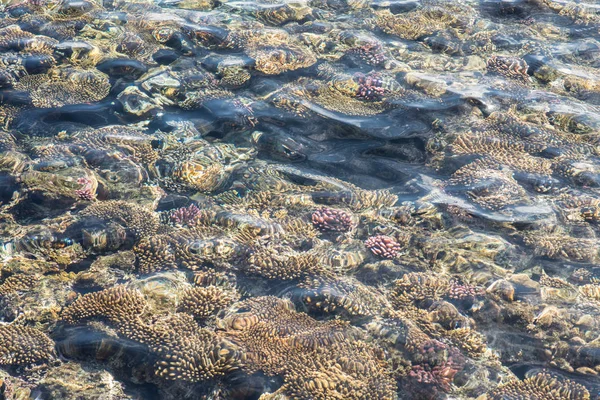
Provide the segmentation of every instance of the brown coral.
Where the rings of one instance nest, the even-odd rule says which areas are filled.
[[[56,70],[47,75],[30,75],[20,80],[16,87],[23,90],[29,89],[33,102],[36,107],[44,108],[59,107],[68,104],[75,104],[99,101],[108,95],[110,88],[108,76],[96,70],[86,71],[67,68],[63,70]]]
[[[78,299],[63,311],[62,320],[67,323],[72,324],[91,319],[105,319],[116,328],[119,335],[148,346],[150,350],[157,355],[156,375],[166,380],[181,380],[196,382],[222,375],[238,368],[244,357],[234,344],[217,336],[213,331],[202,329],[195,323],[191,315],[182,313],[167,316],[153,324],[145,322],[141,315],[147,305],[146,301],[139,291],[128,289],[124,286],[117,287],[85,295]]]
[[[407,273],[402,278],[395,281],[391,295],[391,300],[399,306],[405,304],[410,304],[414,302],[419,302],[425,300],[438,300],[448,294],[451,288],[450,283],[445,278],[423,273]]]
[[[139,291],[130,290],[126,286],[120,285],[119,286],[101,291],[86,294],[77,299],[64,310],[62,314],[62,320],[70,324],[75,324],[79,322],[83,322],[91,318],[107,318],[111,323],[122,324],[129,322],[135,316],[141,314],[146,305],[145,300]]]
[[[365,285],[353,277],[338,277],[327,275],[322,276],[315,276],[308,277],[302,282],[298,286],[302,289],[301,298],[308,307],[327,313],[340,313],[352,316],[357,316],[376,315],[380,313],[388,307],[387,299],[375,288]]]
[[[306,68],[314,64],[317,60],[314,54],[307,48],[300,47],[295,45],[281,46],[263,46],[248,49],[248,55],[255,60],[255,68],[262,73],[269,75],[276,75],[288,71],[296,70],[302,68]]]
[[[104,220],[117,222],[122,225],[131,232],[137,238],[148,236],[155,234],[158,230],[160,225],[159,216],[155,213],[142,206],[124,201],[120,200],[109,200],[101,202],[97,202],[89,206],[79,214],[82,216],[93,216]]]
[[[466,327],[447,331],[444,335],[451,340],[453,344],[460,348],[472,357],[479,357],[483,355],[487,349],[486,344],[486,340],[484,336],[471,328]]]
[[[199,328],[184,315],[177,315],[169,321],[167,327],[161,330],[155,330],[162,344],[153,344],[150,348],[159,355],[156,370],[158,376],[168,380],[181,380],[189,382],[198,382],[224,375],[239,368],[245,357],[234,344],[219,337],[211,330]]]
[[[192,314],[195,318],[202,319],[206,318],[227,307],[237,300],[239,296],[235,291],[215,286],[208,286],[206,287],[192,287],[185,291],[179,305],[179,310],[185,312]]]
[[[597,240],[592,238],[581,238],[572,236],[560,226],[544,226],[534,231],[525,232],[524,237],[524,241],[526,245],[534,248],[534,254],[538,256],[547,257],[551,259],[564,259],[582,262],[593,262],[598,259],[597,244]]]
[[[259,275],[268,279],[274,279],[289,280],[296,279],[310,273],[318,272],[321,268],[318,257],[314,254],[307,252],[297,252],[286,246],[268,246],[256,248],[248,258],[248,266],[244,269],[249,273]]]
[[[497,73],[504,76],[524,82],[529,82],[530,80],[528,73],[527,75],[528,66],[525,60],[516,57],[498,56],[492,56],[487,61],[487,65],[488,71]]]
[[[585,387],[568,379],[552,375],[546,372],[541,372],[521,381],[516,380],[503,384],[488,394],[489,400],[532,400],[536,399],[561,400],[586,400],[590,399],[590,395]]]
[[[0,365],[22,366],[27,365],[44,363],[50,360],[54,355],[54,342],[42,332],[30,327],[14,325],[0,325]]]
[[[151,237],[141,239],[134,247],[133,250],[137,259],[137,269],[139,273],[146,274],[167,269],[175,269],[177,265],[175,257],[173,253],[171,237],[167,235],[156,235]]]
[[[24,290],[27,290],[34,286],[34,285],[37,280],[38,279],[33,276],[22,274],[16,274],[10,276],[4,280],[0,286],[0,296],[4,296],[8,294]]]
[[[375,398],[385,400],[395,399],[396,385],[383,358],[383,354],[372,346],[363,342],[354,341],[335,343],[327,347],[320,348],[313,353],[304,354],[296,360],[291,363],[291,370],[285,377],[283,386],[280,390],[292,398],[305,399],[346,399],[353,400]]]
[[[285,383],[276,393],[299,399],[365,399],[371,396],[383,399],[393,399],[395,392],[395,385],[381,352],[373,346],[364,342],[350,339],[351,331],[345,322],[337,321],[319,322],[304,314],[296,312],[290,302],[272,297],[257,297],[246,300],[237,306],[244,311],[231,314],[221,322],[221,326],[227,329],[233,340],[247,351],[248,371],[261,370],[269,374],[283,374]]]

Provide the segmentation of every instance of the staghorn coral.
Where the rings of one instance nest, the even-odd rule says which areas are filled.
[[[10,325],[0,325],[0,341],[2,344],[0,347],[0,364],[7,366],[24,366],[36,364],[46,363],[54,357],[54,342],[42,332],[34,328],[10,324]]]
[[[585,387],[568,379],[545,372],[540,372],[521,381],[516,380],[503,384],[488,394],[488,398],[492,400],[508,399],[512,400],[545,399],[558,399],[583,400],[590,399],[590,395]]]
[[[27,275],[23,274],[16,274],[10,276],[4,280],[0,286],[0,296],[5,296],[12,293],[27,290],[33,287],[38,279],[34,276]]]
[[[451,289],[450,283],[445,278],[423,273],[407,273],[402,278],[395,281],[390,297],[393,303],[400,307],[406,304],[417,303],[426,300],[435,300],[440,299],[448,294]]]
[[[258,369],[270,374],[284,374],[284,384],[276,393],[302,399],[316,398],[320,399],[335,398],[365,399],[374,394],[381,399],[394,398],[395,385],[380,352],[374,347],[364,342],[347,339],[351,333],[347,324],[341,321],[318,322],[305,314],[296,312],[292,304],[284,300],[271,297],[257,297],[246,300],[237,306],[242,312],[231,314],[221,321],[221,326],[229,330],[232,340],[246,349],[248,366],[251,371]]]
[[[247,260],[248,265],[244,267],[245,271],[251,274],[256,274],[268,279],[272,279],[293,280],[309,274],[318,273],[322,268],[317,256],[309,252],[299,253],[288,247],[280,246],[262,246],[255,249],[249,256]]]
[[[109,201],[97,202],[87,207],[85,210],[81,211],[80,215],[95,217],[108,221],[113,221],[122,225],[134,235],[137,239],[157,233],[160,224],[158,215],[144,207],[137,204],[119,200],[107,200]]]
[[[179,311],[186,312],[193,315],[196,319],[204,319],[229,306],[239,298],[239,294],[233,290],[228,289],[215,286],[209,286],[205,287],[193,287],[186,290],[183,294],[178,307]]]
[[[497,56],[493,56],[487,60],[487,70],[507,77],[513,79],[519,80],[523,82],[529,82],[531,77],[527,74],[528,66],[524,59],[513,57]]]
[[[112,288],[97,292],[89,293],[82,296],[77,299],[64,310],[61,317],[63,321],[69,324],[74,324],[85,321],[92,318],[105,318],[112,323],[119,325],[128,323],[129,320],[142,313],[146,305],[144,298],[139,291],[132,291],[123,285],[119,285]]]
[[[147,346],[158,357],[155,366],[155,375],[166,380],[181,380],[189,382],[197,382],[220,376],[238,368],[243,359],[237,347],[230,342],[219,337],[212,331],[201,328],[195,323],[192,316],[187,314],[178,314],[170,315],[152,324],[142,320],[142,313],[147,306],[146,301],[139,291],[128,289],[124,285],[84,295],[66,308],[61,315],[64,323],[73,324],[91,319],[105,319],[116,328],[119,335]]]
[[[301,298],[304,303],[312,309],[327,313],[339,313],[351,316],[361,316],[376,315],[389,307],[387,301],[380,291],[375,288],[363,284],[354,277],[337,277],[329,275],[321,276],[310,276],[303,280],[298,286],[302,289]]]
[[[87,70],[65,69],[61,70],[57,69],[49,72],[47,75],[29,75],[21,79],[15,86],[16,88],[29,91],[34,105],[41,108],[59,107],[68,104],[74,104],[92,102],[101,100],[108,95],[110,88],[108,76],[96,70]]]

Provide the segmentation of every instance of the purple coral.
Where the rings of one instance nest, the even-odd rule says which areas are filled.
[[[437,340],[429,340],[422,344],[416,351],[414,357],[415,363],[408,375],[420,383],[432,384],[446,392],[450,391],[452,383],[456,374],[464,368],[465,364],[465,358],[456,347],[449,346]]]
[[[356,94],[358,98],[366,100],[380,100],[386,91],[383,80],[373,75],[366,75],[358,73],[354,78],[357,83],[358,83],[359,87]]]
[[[461,282],[459,280],[453,279],[450,283],[450,289],[448,294],[448,298],[459,301],[473,299],[478,296],[482,294],[482,290],[472,285],[467,283]]]
[[[352,216],[344,211],[323,207],[312,214],[312,222],[315,227],[321,231],[342,232],[346,232],[351,230],[353,226]]]
[[[408,375],[419,383],[429,384],[434,385],[446,392],[450,391],[454,377],[458,371],[454,366],[448,363],[444,363],[432,367],[427,364],[421,365],[422,364],[413,365]]]
[[[400,244],[393,238],[389,236],[381,235],[373,236],[364,241],[366,246],[373,254],[381,257],[391,259],[396,257],[401,248]]]
[[[75,193],[80,199],[89,201],[93,201],[96,197],[93,181],[87,177],[82,177],[77,180],[78,185],[79,184],[83,186],[79,189],[75,189]]]
[[[378,43],[365,43],[357,47],[353,48],[348,51],[349,54],[355,54],[365,61],[371,65],[379,65],[384,63],[387,59],[382,45]]]
[[[195,226],[199,222],[201,215],[201,210],[194,203],[186,207],[181,207],[177,209],[171,211],[169,215],[169,221],[176,225],[191,226]]]

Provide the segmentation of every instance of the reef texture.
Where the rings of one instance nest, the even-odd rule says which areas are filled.
[[[432,0],[412,1],[310,0],[299,2],[204,0],[7,0],[0,3],[0,399],[165,399],[297,400],[597,399],[600,368],[600,12],[591,0]]]

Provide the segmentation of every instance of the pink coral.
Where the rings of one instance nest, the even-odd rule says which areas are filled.
[[[451,385],[456,374],[464,368],[466,361],[464,357],[456,347],[449,346],[437,340],[429,340],[421,345],[416,351],[413,358],[415,363],[408,375],[420,383],[432,384],[446,392],[450,391]]]
[[[350,231],[353,226],[352,216],[344,211],[323,207],[312,214],[312,222],[316,228],[321,231],[344,232]]]
[[[427,364],[421,365],[422,364],[413,365],[408,377],[415,379],[418,383],[422,383],[434,385],[438,387],[444,391],[449,392],[455,375],[459,371],[450,364],[446,363],[442,363],[441,365],[437,365],[432,367]]]
[[[360,73],[355,75],[354,79],[359,85],[357,92],[357,97],[366,100],[380,100],[386,91],[383,80],[373,75],[365,75]]]
[[[387,57],[386,57],[382,46],[378,43],[365,43],[358,47],[353,48],[347,51],[350,54],[355,54],[365,61],[371,65],[378,65],[382,64],[386,61]]]
[[[398,253],[401,248],[400,244],[393,238],[389,236],[382,235],[372,236],[365,241],[366,248],[367,246],[373,254],[381,257],[391,259],[396,257]]]
[[[482,294],[482,290],[470,284],[462,282],[454,278],[450,283],[450,289],[448,294],[448,298],[455,300],[466,300],[475,298],[477,296]]]
[[[171,211],[169,215],[169,221],[174,224],[178,225],[191,226],[195,226],[198,222],[200,218],[201,214],[201,210],[194,203],[186,207],[181,207],[177,209]]]
[[[87,177],[82,177],[77,180],[78,185],[79,184],[83,186],[79,189],[75,189],[75,193],[80,199],[90,201],[94,200],[96,197],[93,181]]]

